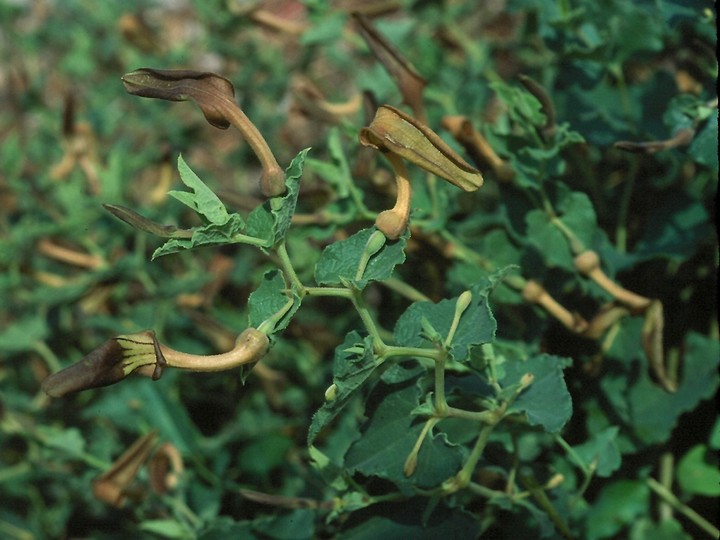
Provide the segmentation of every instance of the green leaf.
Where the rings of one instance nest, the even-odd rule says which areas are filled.
[[[189,239],[181,239],[175,238],[171,239],[154,251],[152,256],[152,260],[162,256],[203,246],[214,245],[223,245],[236,243],[240,241],[238,238],[245,226],[241,216],[239,214],[233,213],[228,216],[228,220],[222,225],[211,223],[201,227],[192,228],[192,237]]]
[[[42,342],[47,338],[49,331],[45,319],[38,315],[33,316],[27,316],[13,323],[7,325],[0,334],[0,351],[7,353],[16,353],[34,350],[38,344]]]
[[[522,392],[509,408],[509,412],[524,413],[527,417],[529,424],[542,426],[548,432],[555,433],[560,431],[572,415],[572,401],[564,380],[562,370],[569,365],[569,360],[560,357],[543,354],[529,359],[523,362],[517,361],[504,363],[505,376],[501,381],[502,387],[509,387],[518,383],[523,376],[529,372],[535,377],[529,388]]]
[[[694,409],[701,400],[711,398],[717,390],[719,381],[718,366],[720,359],[720,345],[717,341],[690,331],[687,337],[683,362],[682,377],[677,392],[669,394],[652,382],[646,370],[639,374],[638,382],[630,389],[628,398],[631,420],[631,426],[636,436],[648,444],[655,444],[667,441],[681,414]]]
[[[282,196],[270,198],[261,205],[255,208],[248,217],[247,234],[254,237],[267,240],[265,246],[269,248],[274,246],[284,239],[291,224],[292,217],[295,213],[305,159],[310,148],[306,148],[298,153],[286,170],[285,184],[287,189],[286,193]]]
[[[715,422],[711,431],[709,439],[709,444],[710,448],[712,448],[716,450],[720,449],[720,417],[718,417]]]
[[[621,466],[621,455],[616,440],[619,430],[618,426],[612,426],[593,436],[588,442],[574,447],[575,452],[582,458],[583,462],[587,465],[594,461],[596,462],[596,475],[600,477],[608,477]]]
[[[387,279],[391,276],[395,266],[405,261],[404,249],[409,235],[408,231],[396,241],[387,243],[374,255],[370,259],[360,281],[355,279],[364,249],[370,236],[377,230],[374,226],[357,232],[345,240],[333,243],[324,249],[315,268],[315,280],[320,285],[338,285],[349,282],[353,283],[360,289],[364,288],[368,282]]]
[[[445,299],[436,304],[429,302],[416,302],[410,305],[397,321],[394,331],[394,337],[397,345],[415,347],[429,346],[429,342],[423,338],[423,318],[442,336],[446,337],[450,329],[454,315],[457,298]],[[471,347],[484,343],[488,343],[493,341],[496,329],[496,322],[489,308],[486,292],[478,287],[472,287],[472,301],[461,317],[449,350],[452,357],[460,362],[468,359]]]
[[[546,121],[545,114],[542,112],[539,100],[523,88],[516,86],[512,86],[502,81],[501,80],[490,82],[490,86],[497,96],[508,108],[508,115],[516,122],[524,126],[528,125],[539,127],[543,126]]]
[[[677,480],[680,487],[686,494],[693,495],[700,495],[710,497],[716,497],[720,496],[720,470],[718,470],[718,464],[717,453],[709,451],[708,447],[703,444],[695,446],[686,453],[680,461],[677,468],[676,475]]]
[[[695,161],[704,165],[712,169],[717,176],[718,170],[718,153],[717,149],[718,137],[718,116],[714,113],[702,127],[693,140],[689,148],[689,153]]]
[[[335,387],[335,394],[331,400],[326,400],[324,404],[313,416],[308,435],[308,445],[312,445],[320,431],[331,422],[350,400],[356,390],[361,387],[373,372],[376,366],[373,350],[372,338],[368,336],[362,338],[355,330],[346,335],[344,342],[335,349],[335,355],[333,365],[333,383]],[[358,347],[362,349],[361,353],[354,352]]]
[[[458,471],[462,463],[462,452],[460,448],[449,443],[445,435],[441,433],[428,436],[424,441],[419,453],[415,473],[409,477],[404,476],[403,467],[406,459],[412,450],[423,427],[424,423],[410,414],[418,406],[421,392],[416,382],[410,381],[402,385],[386,385],[380,382],[366,402],[377,405],[371,410],[366,411],[368,419],[362,430],[362,437],[351,446],[345,458],[345,465],[349,472],[384,478],[393,482],[402,490],[408,490],[411,485],[423,488],[435,487]]]
[[[55,426],[37,426],[37,433],[43,443],[47,446],[58,450],[67,455],[75,457],[79,457],[83,455],[85,451],[85,441],[79,429],[73,427],[67,428],[63,428]]]
[[[574,258],[568,241],[562,232],[551,220],[545,211],[537,209],[529,212],[526,217],[528,241],[544,256],[547,265],[563,268],[575,273]],[[598,227],[593,205],[586,194],[578,192],[572,192],[563,187],[558,187],[557,199],[553,203],[561,221],[586,247],[591,247]]]
[[[420,518],[426,510],[428,504],[425,499],[417,497],[404,502],[376,504],[366,509],[353,513],[347,528],[343,530],[341,538],[347,540],[410,539],[415,540],[464,539],[479,538],[481,527],[479,521],[466,512],[456,508],[450,509],[441,503],[433,510],[425,524],[421,524]]]
[[[254,540],[258,537],[253,534],[251,521],[235,521],[226,516],[220,516],[211,520],[207,528],[201,530],[198,534],[198,540],[226,540],[232,538],[236,538],[246,540]]]
[[[181,155],[178,158],[178,169],[181,179],[185,185],[192,189],[194,193],[174,191],[167,193],[172,196],[201,215],[209,222],[218,225],[223,225],[229,220],[229,215],[224,205],[211,189],[207,187],[185,162]]]
[[[620,480],[605,487],[596,500],[592,502],[592,511],[588,514],[585,539],[592,540],[607,538],[615,535],[633,522],[638,517],[648,512],[649,500],[649,489],[645,482],[638,480]]]
[[[645,226],[645,231],[642,238],[637,244],[632,255],[637,260],[662,257],[671,259],[679,262],[683,261],[695,253],[699,245],[708,241],[713,236],[713,226],[709,215],[702,202],[683,191],[673,190],[666,195],[654,202],[654,207]]]
[[[657,523],[649,518],[643,518],[634,522],[630,533],[629,540],[694,540],[691,536],[684,532],[681,524],[675,518],[664,518]]]
[[[288,326],[293,316],[300,306],[301,299],[295,294],[289,297],[285,291],[287,287],[281,272],[277,270],[270,270],[264,274],[261,285],[251,294],[248,300],[249,316],[249,327],[258,328],[262,322],[273,316],[286,306],[291,297],[293,301],[293,305],[289,310],[275,325],[273,332],[280,332]]]
[[[261,534],[262,538],[266,538],[270,540],[309,540],[315,537],[315,514],[313,510],[307,509],[299,509],[267,518],[260,518],[253,521],[253,531]]]
[[[188,526],[173,519],[158,519],[156,520],[146,520],[140,523],[140,530],[156,535],[163,538],[182,539],[186,539],[192,536],[193,531],[188,528]]]

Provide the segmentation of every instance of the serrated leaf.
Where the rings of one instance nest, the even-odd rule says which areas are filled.
[[[373,227],[358,232],[343,241],[335,242],[324,249],[315,268],[315,280],[320,285],[338,285],[349,282],[362,289],[371,281],[387,279],[391,276],[395,266],[405,261],[404,249],[409,235],[408,231],[396,241],[387,243],[374,255],[370,259],[363,274],[363,278],[356,281],[355,279],[365,246],[369,238],[377,229]]]
[[[562,371],[568,364],[568,360],[560,357],[543,354],[524,361],[508,362],[504,364],[505,376],[501,381],[502,387],[507,387],[517,384],[524,375],[530,373],[535,377],[529,388],[522,392],[509,408],[509,412],[525,413],[529,424],[542,426],[545,430],[551,433],[558,433],[572,416],[572,400],[566,386]]]
[[[376,364],[373,352],[372,338],[368,336],[362,338],[355,330],[346,335],[344,342],[336,348],[333,365],[333,383],[336,388],[336,393],[332,400],[326,401],[323,405],[314,415],[308,432],[308,445],[312,445],[315,439],[322,429],[329,424],[346,405],[357,389],[361,387],[376,368]],[[359,346],[362,351],[360,355],[354,352]]]
[[[169,240],[155,251],[152,256],[153,260],[158,257],[181,251],[209,245],[223,245],[237,243],[237,235],[241,233],[245,226],[241,216],[238,214],[234,213],[229,215],[225,223],[221,225],[210,223],[210,224],[192,229],[192,237],[189,239],[182,239],[174,238]]]
[[[421,392],[417,385],[412,381],[402,386],[379,384],[368,399],[368,403],[377,403],[377,408],[367,412],[369,418],[363,429],[362,437],[353,444],[346,455],[345,465],[349,472],[384,478],[393,482],[401,489],[407,489],[411,485],[424,488],[435,487],[458,471],[462,463],[462,453],[461,448],[450,444],[444,434],[428,436],[423,443],[418,456],[417,467],[413,475],[406,477],[403,472],[404,462],[415,444],[423,426],[423,422],[417,420],[411,413],[418,406]]]
[[[446,337],[450,329],[455,311],[457,298],[443,300],[437,303],[425,302],[415,302],[401,315],[396,324],[394,331],[394,337],[397,344],[402,346],[415,347],[429,346],[429,342],[423,338],[423,319],[426,319],[429,323],[441,336]],[[455,360],[463,361],[468,358],[471,347],[484,343],[488,343],[493,341],[496,329],[496,322],[490,310],[486,296],[478,287],[474,287],[472,301],[461,317],[449,350],[451,355]]]
[[[293,298],[293,305],[280,321],[275,324],[274,332],[278,332],[286,328],[300,305],[300,298],[296,295],[289,296],[285,291],[286,284],[280,271],[276,270],[270,270],[264,274],[261,285],[251,294],[248,300],[249,316],[249,327],[257,328],[264,321],[271,317],[285,307],[289,299]]]
[[[594,435],[592,439],[585,443],[574,447],[575,452],[581,457],[587,466],[594,461],[596,462],[596,475],[600,477],[608,477],[621,466],[621,455],[616,440],[620,429],[616,426],[612,426],[599,433]]]
[[[248,235],[266,240],[266,247],[270,248],[284,239],[291,224],[292,217],[295,212],[305,160],[310,148],[306,148],[298,153],[286,170],[285,185],[287,189],[284,195],[270,198],[261,205],[255,208],[248,217],[247,230]]]
[[[172,196],[204,217],[208,222],[218,225],[223,225],[229,220],[229,215],[224,205],[211,189],[193,172],[180,155],[178,158],[178,169],[182,182],[191,189],[193,193],[188,192],[170,191],[168,194]]]

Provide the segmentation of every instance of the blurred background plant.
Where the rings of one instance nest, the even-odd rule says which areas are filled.
[[[392,175],[361,152],[357,132],[369,123],[360,106],[365,90],[378,102],[400,106],[403,97],[389,74],[374,59],[349,13],[363,12],[428,82],[423,92],[426,121],[486,174],[484,187],[470,195],[440,183],[419,182],[414,195],[413,230],[397,277],[436,302],[486,280],[499,281],[489,300],[498,323],[496,351],[512,361],[544,352],[574,360],[564,373],[574,412],[560,439],[540,430],[496,433],[480,465],[478,482],[501,491],[514,482],[517,462],[543,480],[563,475],[551,501],[580,538],[695,538],[713,531],[720,429],[711,399],[718,387],[717,240],[714,227],[717,180],[716,16],[713,2],[513,0],[474,2],[401,0],[88,2],[0,1],[0,460],[0,536],[11,538],[160,536],[169,537],[346,538],[472,536],[495,538],[553,537],[559,528],[544,503],[452,496],[433,508],[423,496],[392,503],[403,483],[356,468],[333,476],[306,447],[307,429],[332,379],[333,351],[358,321],[343,301],[308,302],[244,385],[237,374],[168,374],[156,383],[141,378],[53,402],[39,391],[41,380],[116,334],[152,328],[176,349],[202,354],[228,349],[247,322],[247,299],[273,263],[256,250],[236,245],[176,254],[149,262],[158,240],[124,226],[103,210],[102,203],[124,204],[161,223],[193,226],[198,218],[165,195],[180,184],[174,165],[179,152],[229,206],[243,212],[259,204],[259,163],[235,132],[213,129],[192,107],[131,98],[118,77],[139,67],[188,68],[219,73],[234,82],[238,102],[264,135],[284,167],[300,149],[312,146],[289,244],[300,278],[310,281],[322,247],[356,232],[392,199]],[[387,391],[380,381],[350,402],[321,443],[340,470],[348,447],[368,429],[362,414],[373,415]],[[663,312],[626,305],[575,266],[575,255],[595,251],[606,274],[643,299],[660,301]],[[367,292],[381,324],[391,328],[410,302],[391,287],[372,285]],[[459,115],[468,123],[473,144],[450,128]],[[541,299],[543,291],[566,308],[557,319]],[[469,441],[451,426],[445,428],[456,445]],[[493,272],[517,264],[509,281]],[[339,505],[332,499],[342,490],[353,495]],[[524,488],[537,495],[526,474]],[[531,295],[525,285],[543,284]]]

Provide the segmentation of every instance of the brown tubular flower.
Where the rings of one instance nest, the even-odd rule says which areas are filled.
[[[122,507],[127,498],[132,495],[131,485],[140,469],[150,455],[157,438],[157,431],[153,431],[137,439],[114,463],[109,470],[94,479],[92,486],[93,495],[99,500],[117,507]]]
[[[248,328],[240,334],[232,350],[221,354],[204,356],[188,354],[168,348],[157,341],[154,332],[148,331],[135,334],[118,336],[109,340],[89,354],[79,362],[51,375],[42,382],[42,390],[50,396],[55,398],[88,389],[106,386],[119,382],[135,371],[156,380],[160,378],[165,367],[172,367],[193,371],[211,372],[228,370],[242,365],[255,363],[265,355],[269,347],[269,341],[267,335],[253,328]]]
[[[543,87],[527,75],[520,75],[519,79],[521,83],[529,93],[533,95],[539,102],[541,106],[541,111],[546,115],[546,123],[540,130],[541,135],[545,141],[551,140],[554,136],[556,131],[555,118],[555,111],[553,103],[550,97]]]
[[[111,339],[90,353],[79,362],[47,377],[42,384],[42,390],[50,396],[56,398],[87,389],[107,386],[120,381],[138,369],[141,374],[152,377],[154,381],[160,378],[166,362],[153,332],[147,331],[135,334],[121,335]]]
[[[125,75],[121,78],[128,93],[142,97],[161,99],[171,101],[184,101],[191,99],[197,103],[209,123],[220,129],[227,129],[231,124],[239,130],[261,162],[263,169],[260,185],[262,193],[268,197],[280,195],[285,191],[285,174],[278,164],[266,141],[255,126],[236,103],[234,97],[234,87],[230,81],[213,73],[188,70],[162,70],[147,68],[141,68]]]
[[[373,54],[386,70],[395,80],[403,98],[403,102],[410,107],[416,117],[425,120],[422,93],[427,82],[417,71],[414,67],[401,53],[376,30],[368,18],[363,14],[356,12],[351,15],[357,23],[361,34]]]
[[[628,141],[617,141],[613,146],[618,149],[633,153],[653,154],[662,151],[678,147],[690,145],[695,135],[695,129],[691,128],[683,128],[674,133],[672,138],[666,140],[638,142]]]
[[[484,183],[481,173],[466,162],[455,152],[431,129],[405,113],[388,105],[382,105],[378,109],[373,120],[369,126],[361,130],[360,141],[362,145],[374,148],[384,153],[393,167],[395,173],[398,194],[394,208],[380,213],[376,221],[376,226],[390,239],[396,239],[402,234],[407,226],[410,208],[411,188],[404,164],[400,158],[407,160],[459,187],[465,191],[475,191]]]

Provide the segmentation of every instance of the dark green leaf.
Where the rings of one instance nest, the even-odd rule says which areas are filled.
[[[586,466],[592,462],[596,462],[596,475],[600,477],[608,477],[621,466],[621,455],[616,440],[619,430],[618,426],[613,426],[595,435],[588,442],[574,447],[575,452],[582,458]]]
[[[605,487],[597,498],[592,504],[592,511],[588,515],[586,533],[587,540],[597,540],[611,537],[633,522],[638,517],[647,513],[649,502],[649,489],[645,482],[638,480],[620,480]]]
[[[415,473],[409,477],[404,476],[403,467],[406,459],[412,450],[423,427],[423,422],[410,414],[419,404],[420,390],[415,383],[410,382],[400,386],[379,384],[368,399],[368,403],[377,403],[375,409],[367,412],[369,418],[363,429],[362,437],[351,446],[346,456],[345,465],[349,472],[384,478],[393,482],[402,489],[406,489],[411,485],[427,488],[435,487],[458,471],[461,465],[463,453],[460,448],[450,444],[444,434],[429,435],[423,443],[419,453]]]
[[[335,394],[330,400],[326,400],[322,407],[314,414],[308,435],[308,445],[312,445],[315,439],[322,429],[329,424],[346,405],[356,390],[361,387],[373,372],[376,366],[373,350],[372,340],[369,336],[362,338],[357,332],[353,331],[346,335],[344,342],[336,348],[333,366],[333,383],[335,387]],[[348,350],[352,348],[361,348],[362,352],[358,353]]]
[[[695,333],[689,333],[686,343],[681,380],[677,391],[671,395],[652,382],[646,370],[642,373],[637,383],[629,391],[629,402],[632,427],[637,437],[649,444],[657,444],[667,440],[676,424],[680,415],[695,408],[700,401],[709,398],[715,394],[720,378],[718,374],[718,364],[720,360],[720,346],[717,341]]]
[[[365,287],[368,282],[387,279],[391,276],[395,266],[405,261],[404,251],[409,233],[408,232],[396,241],[386,243],[381,250],[371,257],[360,281],[355,279],[365,246],[369,238],[377,229],[373,227],[359,231],[345,240],[334,243],[324,249],[315,269],[315,279],[319,285],[339,285],[345,282],[351,282],[361,289]]]
[[[396,324],[394,331],[395,342],[399,345],[413,347],[431,346],[429,342],[423,338],[423,319],[427,320],[443,337],[447,336],[454,316],[457,298],[441,300],[438,304],[427,302],[415,302],[401,315]],[[459,361],[467,360],[471,347],[484,343],[489,343],[494,339],[496,323],[488,305],[486,293],[478,287],[472,287],[473,295],[471,303],[462,315],[449,350],[452,356]]]
[[[248,300],[249,314],[249,327],[258,328],[261,323],[277,313],[286,306],[288,301],[292,299],[293,305],[278,323],[274,326],[274,332],[279,332],[287,327],[300,305],[300,300],[297,295],[285,293],[286,285],[281,272],[277,270],[272,270],[265,273],[261,285],[250,296]]]
[[[505,376],[501,382],[503,387],[509,387],[518,383],[525,374],[530,373],[535,377],[532,383],[513,403],[508,411],[524,413],[530,424],[542,426],[546,431],[553,433],[559,432],[571,417],[572,413],[572,401],[566,386],[562,371],[569,364],[567,359],[544,354],[529,359],[523,362],[519,361],[508,362],[504,364]]]

